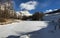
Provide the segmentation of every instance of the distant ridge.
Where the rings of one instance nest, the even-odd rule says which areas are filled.
[[[59,12],[60,14],[60,9],[56,10],[54,10],[50,12],[44,14],[51,14],[58,13]]]

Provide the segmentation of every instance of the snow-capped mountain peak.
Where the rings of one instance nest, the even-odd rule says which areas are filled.
[[[54,10],[50,9],[48,10],[47,10],[43,13],[47,13],[58,10],[59,9],[52,9]]]

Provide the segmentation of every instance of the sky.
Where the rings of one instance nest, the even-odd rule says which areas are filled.
[[[30,13],[39,12],[43,12],[50,9],[50,10],[53,9],[51,10],[56,9],[60,9],[60,0],[12,0],[15,2],[14,7],[15,10],[18,11],[26,10],[30,12]]]

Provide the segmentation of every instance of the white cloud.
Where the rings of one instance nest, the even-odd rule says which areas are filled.
[[[58,10],[59,9],[52,9],[54,10],[50,9],[48,10],[46,10],[45,13],[46,13]]]
[[[54,10],[50,9],[48,11],[47,9],[44,13],[52,12]]]
[[[25,16],[31,16],[32,14],[28,11],[24,10],[26,11],[17,11],[16,13],[18,17],[18,15]]]
[[[22,16],[26,15],[24,16],[31,16],[32,14],[31,15],[29,11],[20,11],[20,12],[22,15]]]
[[[28,1],[30,2],[22,3],[20,4],[20,8],[23,9],[28,10],[32,10],[36,8],[37,2],[35,1]]]
[[[54,10],[50,9],[48,10],[46,10],[46,12],[50,12]]]

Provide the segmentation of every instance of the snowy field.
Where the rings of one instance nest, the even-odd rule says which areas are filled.
[[[47,27],[47,22],[43,21],[19,21],[21,22],[17,22],[10,24],[4,25],[0,25],[0,38],[4,38],[11,35],[17,35],[17,36],[22,34],[31,32],[40,30],[41,29]]]
[[[55,23],[50,22],[46,21],[19,21],[21,22],[17,22],[10,24],[4,25],[0,25],[0,38],[7,38],[5,37],[9,38],[60,38],[60,29],[57,28],[56,30],[54,29]],[[10,37],[8,37],[8,36],[9,36]]]

